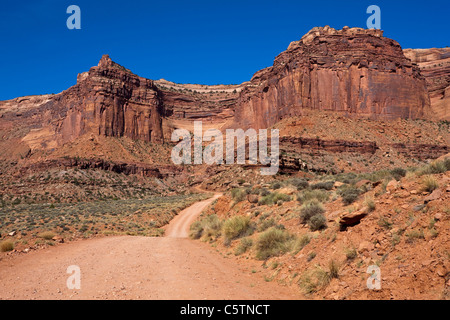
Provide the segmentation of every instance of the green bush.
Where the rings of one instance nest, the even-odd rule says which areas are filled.
[[[339,278],[340,274],[340,268],[338,264],[335,260],[331,260],[328,265],[328,271],[317,265],[314,269],[306,271],[299,279],[299,287],[303,290],[305,294],[310,294],[315,292],[322,288],[326,287],[330,283],[333,278]]]
[[[435,190],[439,187],[439,185],[437,181],[433,176],[429,175],[427,176],[425,176],[422,181],[423,185],[423,190],[429,192],[431,192]]]
[[[280,189],[282,186],[281,182],[277,181],[275,181],[271,183],[271,189],[276,190]]]
[[[249,234],[251,229],[250,218],[246,216],[235,216],[226,220],[223,225],[222,230],[226,242],[230,241],[235,239]]]
[[[376,205],[373,198],[369,197],[366,196],[364,202],[365,206],[366,205],[368,212],[373,212],[375,210],[376,206]]]
[[[295,241],[293,245],[293,253],[294,255],[298,253],[300,251],[307,245],[310,243],[311,239],[311,237],[307,234],[305,234],[295,239]]]
[[[328,191],[333,189],[334,185],[334,181],[328,181],[324,182],[320,182],[311,185],[311,189],[316,190],[314,189],[319,189],[328,190]]]
[[[308,188],[309,184],[305,179],[296,178],[292,178],[288,180],[288,183],[293,186],[297,188],[297,190],[302,190]]]
[[[406,241],[409,243],[411,243],[415,241],[416,240],[420,239],[424,239],[425,238],[424,233],[422,229],[418,229],[420,230],[411,230],[411,231],[406,233],[407,239]]]
[[[345,248],[345,253],[347,260],[354,260],[357,256],[358,254],[356,248],[347,248],[346,250]]]
[[[300,212],[300,219],[302,223],[308,223],[309,220],[314,216],[323,214],[325,211],[323,207],[318,201],[314,199],[302,205]]]
[[[279,201],[283,201],[283,202],[292,200],[291,199],[291,197],[289,195],[281,193],[274,193],[273,199],[273,203],[278,203]]]
[[[266,231],[260,235],[256,243],[256,258],[259,260],[264,260],[269,258],[273,256],[277,256],[286,252],[289,251],[289,240],[291,240],[291,237],[286,231],[275,228],[271,228]]]
[[[311,200],[315,199],[322,203],[328,201],[329,197],[329,193],[326,191],[318,189],[314,190],[304,190],[297,195],[297,199],[300,203],[304,203]]]
[[[253,244],[253,240],[249,238],[243,238],[240,242],[240,244],[236,247],[235,251],[235,255],[240,255],[246,252],[251,248]]]
[[[262,220],[258,226],[258,232],[262,232],[273,226],[275,226],[276,223],[274,219],[272,218],[266,220]]]
[[[236,188],[231,190],[231,195],[233,200],[238,203],[239,202],[243,201],[246,197],[247,194],[245,190],[238,188]]]
[[[343,183],[350,184],[355,183],[357,176],[355,173],[351,172],[347,173],[342,173],[337,175],[335,180]]]
[[[250,194],[259,195],[261,190],[261,188],[248,188],[248,192],[246,193]]]
[[[443,173],[450,169],[448,168],[450,160],[450,158],[448,158],[443,161],[434,161],[431,163],[423,167],[418,170],[418,175],[425,175],[438,174]]]
[[[405,169],[401,168],[396,168],[390,171],[390,172],[393,177],[397,180],[400,180],[401,178],[406,176],[407,171]]]
[[[357,188],[351,187],[350,187],[340,190],[339,194],[341,195],[343,203],[346,205],[349,205],[356,201],[361,193],[361,191]]]
[[[380,217],[378,221],[378,224],[379,226],[388,230],[392,228],[393,224],[394,223],[385,217],[381,216]]]
[[[450,171],[450,157],[448,157],[444,159],[443,162],[444,165],[447,171]]]
[[[211,238],[220,236],[220,231],[222,227],[223,221],[215,214],[207,216],[201,220],[193,223],[190,228],[190,237],[194,239],[198,239],[203,236]]]
[[[311,231],[315,231],[320,230],[324,228],[326,228],[327,224],[326,223],[326,219],[324,215],[322,214],[317,214],[313,216],[308,220],[308,226],[309,226]]]
[[[280,201],[290,201],[291,199],[292,198],[288,195],[280,193],[274,192],[262,197],[259,201],[258,204],[261,205],[272,205],[279,202]]]

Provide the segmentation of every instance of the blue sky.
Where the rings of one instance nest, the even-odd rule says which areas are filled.
[[[208,1],[192,0],[188,1],[80,0],[44,0],[8,1],[2,0],[0,10],[0,100],[10,99],[19,96],[60,92],[75,84],[77,74],[88,70],[92,66],[96,65],[103,54],[109,54],[111,58],[141,76],[151,79],[164,78],[178,83],[221,84],[239,83],[249,80],[256,71],[272,65],[275,57],[287,48],[290,42],[299,39],[313,27],[327,25],[339,29],[345,26],[366,28],[367,7],[373,3],[381,8],[381,26],[387,37],[397,40],[403,48],[422,48],[450,46],[448,27],[449,0],[401,1],[326,1],[248,0]],[[66,27],[67,7],[74,4],[81,8],[81,30],[70,30]]]

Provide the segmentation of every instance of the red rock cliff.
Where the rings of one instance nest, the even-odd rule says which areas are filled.
[[[450,120],[450,48],[432,48],[430,49],[405,49],[404,52],[405,56],[418,65],[421,71],[422,75],[426,78],[427,86],[431,101],[431,113],[429,118],[437,120]]]
[[[339,30],[327,27],[322,28],[316,27],[298,41],[292,42],[287,50],[276,57],[273,66],[255,73],[250,83],[242,90],[236,106],[234,127],[243,127],[264,128],[274,124],[284,117],[291,115],[300,115],[303,108],[337,111],[350,116],[364,116],[376,119],[419,118],[424,116],[430,105],[425,79],[421,75],[418,68],[405,57],[400,46],[396,41],[383,37],[381,30],[368,30],[357,28],[346,28]]]
[[[112,61],[108,55],[104,55],[97,66],[93,67],[86,73],[80,74],[76,85],[56,96],[50,101],[48,106],[52,113],[58,113],[57,118],[61,119],[56,128],[59,141],[64,142],[70,141],[83,134],[90,132],[100,135],[119,137],[125,136],[133,139],[156,142],[162,142],[163,138],[161,123],[162,105],[159,91],[152,81],[138,76]],[[51,119],[55,120],[55,114]]]

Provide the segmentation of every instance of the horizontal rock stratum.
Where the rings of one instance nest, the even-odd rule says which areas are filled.
[[[430,103],[425,80],[418,67],[405,57],[400,46],[396,41],[383,37],[382,30],[369,30],[358,28],[345,28],[338,30],[328,27],[315,27],[298,41],[292,42],[286,51],[277,56],[272,67],[256,72],[250,83],[242,91],[236,106],[235,127],[253,127],[264,128],[274,124],[286,116],[301,115],[303,109],[327,110],[341,112],[346,115],[366,116],[374,119],[419,118],[424,117],[430,109]]]
[[[413,49],[404,49],[404,55],[419,66],[422,75],[426,78],[427,86],[431,101],[432,111],[428,118],[436,120],[445,120],[450,121],[450,48]]]

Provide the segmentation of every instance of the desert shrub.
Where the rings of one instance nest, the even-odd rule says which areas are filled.
[[[375,182],[384,180],[388,180],[388,181],[392,180],[393,177],[392,172],[391,170],[388,170],[384,169],[386,170],[381,170],[369,173],[364,174],[360,174],[358,180],[366,179]]]
[[[9,240],[5,240],[1,242],[0,243],[0,252],[4,252],[11,251],[14,249],[14,245],[13,241]]]
[[[388,219],[384,217],[380,216],[379,221],[378,219],[378,224],[379,226],[388,230],[392,228],[393,224],[393,222]]]
[[[316,231],[322,229],[326,227],[326,219],[323,214],[325,211],[322,205],[315,199],[310,201],[303,204],[300,210],[300,221],[303,223],[307,223],[311,231]]]
[[[356,201],[361,193],[361,192],[358,188],[352,187],[347,187],[347,188],[340,190],[339,193],[341,197],[343,202],[345,205],[349,205]]]
[[[273,226],[275,226],[276,223],[274,219],[272,218],[268,219],[265,219],[260,222],[258,226],[258,232],[262,232]]]
[[[298,253],[300,251],[307,245],[309,244],[311,240],[311,236],[307,235],[309,234],[305,234],[295,239],[293,246],[293,253],[294,255]]]
[[[443,173],[450,169],[448,169],[448,167],[450,160],[449,161],[450,158],[445,159],[447,160],[441,161],[434,161],[427,165],[419,169],[417,172],[419,176],[425,175],[438,174]]]
[[[331,282],[331,279],[336,278],[336,279],[339,278],[340,274],[340,267],[338,263],[333,259],[334,260],[329,261],[328,268],[328,275]]]
[[[309,184],[305,179],[296,178],[292,178],[288,180],[288,183],[293,186],[297,188],[297,190],[302,190],[308,188]]]
[[[394,168],[394,169],[390,171],[391,175],[397,180],[399,180],[404,177],[406,176],[407,171],[405,169],[401,168]]]
[[[307,259],[308,262],[312,261],[316,256],[317,254],[314,252],[312,252],[308,254]]]
[[[309,219],[307,223],[310,228],[311,231],[315,231],[320,230],[326,227],[327,225],[325,216],[322,214],[316,214]]]
[[[262,188],[259,193],[259,195],[264,196],[266,196],[270,194],[271,193],[268,189],[264,188]]]
[[[260,200],[259,198],[258,204],[261,205],[268,205],[273,204],[272,198],[271,194],[267,194],[269,195],[263,196]]]
[[[329,197],[329,193],[323,190],[317,189],[315,190],[304,190],[297,195],[297,199],[300,203],[304,203],[311,200],[315,199],[322,203],[328,201]]]
[[[446,158],[442,161],[447,171],[450,171],[450,157],[448,157]]]
[[[346,250],[345,248],[345,253],[347,260],[354,260],[357,256],[357,252],[356,248],[347,248]]]
[[[271,228],[266,231],[260,235],[256,243],[256,258],[260,260],[264,260],[269,258],[273,256],[277,256],[286,252],[290,249],[288,244],[291,237],[286,231],[275,228]]]
[[[316,276],[316,274],[315,270],[307,270],[307,271],[303,273],[298,282],[299,287],[300,287],[304,294],[308,294],[307,295],[315,293],[318,289],[319,285],[320,285]]]
[[[411,243],[418,239],[423,239],[425,238],[424,233],[422,229],[418,229],[420,230],[411,230],[410,232],[406,233],[407,238],[407,242],[410,243]]]
[[[54,233],[50,231],[45,231],[47,232],[43,232],[39,234],[38,235],[39,238],[42,238],[46,240],[52,240],[53,237],[55,237],[55,233]]]
[[[273,203],[278,203],[279,201],[283,201],[283,202],[292,200],[291,199],[291,197],[289,195],[281,193],[274,193],[273,199]]]
[[[203,230],[202,223],[199,221],[195,221],[195,222],[191,224],[190,228],[189,237],[193,239],[198,239],[202,236]]]
[[[373,212],[375,210],[376,206],[375,202],[374,202],[373,198],[369,197],[366,196],[366,197],[364,201],[365,206],[368,208],[368,212]]]
[[[304,203],[301,208],[300,213],[300,219],[302,223],[307,223],[313,216],[323,214],[325,211],[322,205],[316,200],[311,200],[311,201]]]
[[[207,216],[201,220],[193,223],[190,228],[190,232],[189,236],[194,239],[198,239],[203,236],[211,238],[220,236],[220,231],[222,227],[223,221],[215,214],[211,215]]]
[[[239,202],[243,201],[246,197],[247,194],[245,190],[238,188],[236,188],[231,190],[231,195],[233,200],[238,203]]]
[[[313,269],[306,271],[300,278],[298,284],[305,294],[311,294],[328,285],[333,278],[339,278],[340,268],[338,264],[335,260],[331,260],[328,265],[328,271],[319,266],[317,266]]]
[[[273,181],[275,182],[272,182],[270,186],[271,186],[271,189],[276,190],[280,189],[282,186],[281,182],[277,181]]]
[[[251,248],[253,244],[253,240],[249,238],[243,238],[240,242],[240,244],[236,247],[235,251],[235,255],[240,255],[246,252]]]
[[[347,173],[343,173],[336,175],[336,181],[342,182],[343,183],[350,184],[355,183],[355,178],[356,180],[357,176],[355,173],[351,172]]]
[[[227,242],[243,236],[248,235],[251,228],[250,222],[250,218],[245,216],[235,216],[226,220],[223,225],[222,230],[223,234],[225,238],[225,242]]]
[[[292,198],[288,195],[280,193],[274,192],[262,197],[259,201],[258,204],[261,205],[271,205],[280,201],[290,201],[291,199]]]
[[[328,190],[328,191],[333,189],[334,185],[334,181],[328,181],[324,182],[320,182],[311,185],[311,189],[316,190],[314,189],[319,189]]]
[[[261,188],[249,188],[248,194],[250,194],[259,195],[261,190]]]
[[[437,181],[433,176],[429,175],[427,175],[422,179],[423,189],[424,191],[431,192],[438,188],[439,186],[438,182]]]

